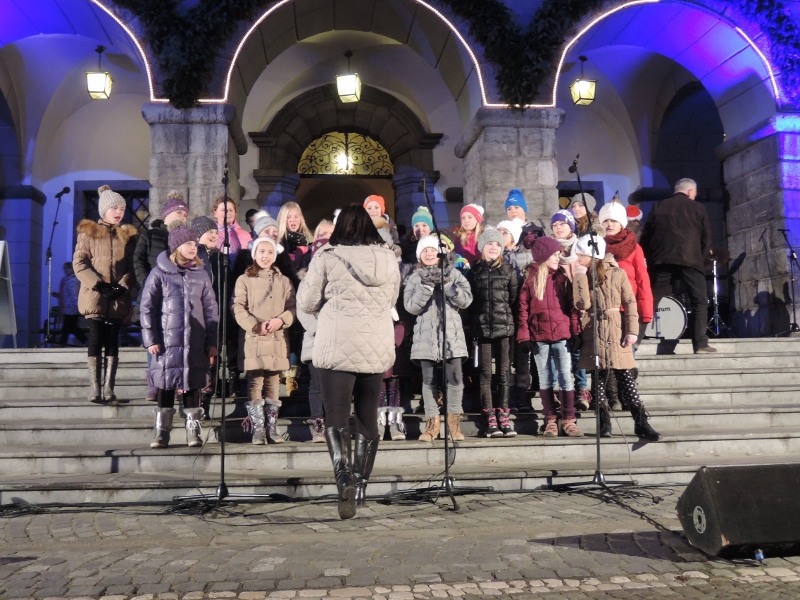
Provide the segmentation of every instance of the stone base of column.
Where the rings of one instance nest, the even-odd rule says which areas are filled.
[[[800,134],[783,130],[782,124],[788,115],[776,114],[769,122],[722,145],[717,152],[723,160],[725,184],[730,196],[729,210],[727,214],[728,244],[732,260],[744,254],[745,258],[731,280],[735,312],[731,324],[739,334],[750,337],[775,335],[787,331],[792,320],[792,301],[800,314],[800,305],[796,302],[800,279],[800,269],[795,272],[795,290],[790,290],[790,268],[786,242],[780,229],[788,229],[790,242],[800,251],[800,179],[796,176],[800,165],[796,148],[800,147]]]
[[[300,183],[300,178],[299,174],[278,174],[263,170],[254,170],[253,175],[259,187],[259,192],[257,198],[257,202],[263,209],[268,211],[273,217],[277,217],[277,214],[281,206],[287,202],[296,201],[296,193]]]
[[[183,193],[189,204],[190,212],[195,215],[208,215],[214,199],[223,193],[223,175],[227,164],[228,170],[228,196],[237,201],[240,197],[239,176],[239,156],[247,151],[247,144],[233,104],[210,104],[182,110],[168,104],[148,103],[142,107],[142,115],[151,128],[150,186],[150,214],[159,214],[170,190],[175,189]]]
[[[474,203],[485,207],[485,222],[494,224],[506,217],[504,203],[510,189],[517,188],[522,190],[527,200],[529,220],[548,219],[558,208],[556,149],[555,131],[563,123],[564,111],[560,109],[497,109],[481,108],[476,114],[455,150],[457,157],[464,158],[465,178],[464,203]]]

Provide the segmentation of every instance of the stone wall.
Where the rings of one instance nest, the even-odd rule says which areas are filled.
[[[474,203],[485,207],[485,221],[494,224],[506,217],[504,203],[510,189],[520,188],[526,197],[529,220],[548,219],[558,208],[558,173],[556,161],[556,129],[563,123],[564,111],[560,109],[493,109],[481,108],[474,117],[456,148],[456,156],[464,158],[465,178],[464,203]]]
[[[780,122],[780,115],[776,115],[768,124],[720,147],[719,154],[724,160],[724,175],[730,198],[730,208],[727,216],[729,249],[733,261],[744,252],[744,260],[731,281],[735,311],[732,325],[740,335],[753,336],[772,335],[787,331],[792,320],[791,303],[798,288],[790,292],[789,264],[786,242],[780,229],[791,229],[790,240],[796,247],[800,247],[800,180],[797,175],[800,138],[798,133],[776,131],[776,122]],[[796,278],[800,281],[800,271],[796,271]]]
[[[214,199],[223,193],[222,180],[226,162],[229,170],[228,196],[238,201],[240,197],[239,182],[239,156],[247,151],[247,143],[236,115],[235,107],[230,104],[216,104],[202,105],[191,109],[179,110],[168,104],[148,103],[143,106],[142,114],[151,129],[150,196],[150,213],[158,215],[169,191],[176,188],[188,200],[191,214],[209,214]]]

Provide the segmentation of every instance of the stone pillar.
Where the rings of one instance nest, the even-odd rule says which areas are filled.
[[[496,109],[480,108],[472,120],[455,150],[457,157],[464,158],[465,180],[464,203],[474,203],[484,206],[486,222],[494,224],[505,217],[504,203],[510,189],[517,188],[522,190],[527,200],[529,220],[543,219],[546,223],[558,207],[555,131],[563,122],[565,112],[560,109]]]
[[[435,192],[434,187],[438,180],[440,175],[438,171],[422,171],[409,166],[402,166],[397,168],[392,181],[395,192],[395,222],[407,225],[411,223],[412,216],[419,206],[426,206],[425,196],[421,190],[421,186],[423,175],[426,179],[426,183],[428,198],[435,211],[437,207],[434,203]],[[440,216],[437,211],[436,216],[438,221]],[[441,228],[445,223],[439,222]]]
[[[17,347],[27,347],[44,339],[39,335],[44,319],[41,309],[43,291],[48,283],[42,280],[44,253],[42,236],[43,228],[43,208],[46,197],[33,186],[20,185],[0,188],[0,238],[6,241],[8,245],[17,328]],[[54,277],[59,278],[64,257],[53,256]],[[13,341],[10,335],[5,340],[0,335],[0,344],[4,347],[13,347]]]
[[[259,169],[253,171],[253,175],[259,187],[259,191],[257,197],[257,203],[274,217],[276,217],[281,206],[287,202],[296,200],[296,192],[300,184],[300,178],[299,174],[273,174],[269,171]]]
[[[174,188],[182,192],[189,203],[190,211],[193,215],[209,215],[213,200],[223,193],[222,179],[226,162],[229,170],[228,196],[238,201],[240,197],[239,178],[239,156],[247,152],[247,143],[236,115],[235,105],[229,104],[208,104],[189,109],[176,109],[171,104],[147,103],[142,107],[142,115],[151,128],[150,193],[150,213],[158,216],[169,191]]]
[[[730,196],[730,207],[727,214],[728,244],[732,261],[743,255],[743,261],[731,280],[735,309],[732,326],[741,334],[748,336],[769,336],[788,330],[792,317],[791,303],[800,288],[800,270],[796,270],[796,287],[790,293],[789,263],[786,244],[780,228],[791,229],[790,242],[800,250],[800,134],[796,130],[796,115],[776,114],[765,123],[723,144],[717,151],[723,162],[725,184]]]

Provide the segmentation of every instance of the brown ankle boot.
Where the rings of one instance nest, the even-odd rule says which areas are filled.
[[[440,425],[440,416],[436,414],[436,416],[428,419],[426,425],[425,431],[419,436],[419,441],[424,442],[432,442],[439,437]]]
[[[460,428],[461,416],[460,414],[447,414],[447,422],[450,434],[452,441],[463,441],[465,438]]]

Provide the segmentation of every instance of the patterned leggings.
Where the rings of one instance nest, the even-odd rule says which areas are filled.
[[[639,395],[636,383],[630,370],[628,369],[610,369],[611,373],[609,376],[609,370],[598,370],[598,389],[599,401],[606,405],[605,385],[607,377],[611,376],[615,377],[620,400],[623,406],[636,407],[642,406],[642,401]]]

